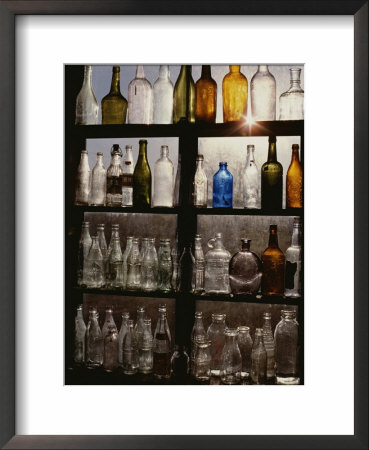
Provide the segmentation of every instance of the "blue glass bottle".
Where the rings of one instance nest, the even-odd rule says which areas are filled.
[[[233,196],[233,177],[231,173],[227,169],[227,162],[220,162],[218,171],[213,177],[213,207],[223,207],[232,208]]]

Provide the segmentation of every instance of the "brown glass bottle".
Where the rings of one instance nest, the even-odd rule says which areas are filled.
[[[284,292],[285,268],[285,256],[278,246],[277,225],[270,225],[269,245],[263,253],[261,258],[263,266],[263,273],[261,287],[262,295],[274,295],[283,296]]]
[[[222,83],[223,97],[223,122],[236,121],[246,118],[247,112],[248,84],[247,79],[240,71],[240,65],[229,65],[230,71],[224,78]]]
[[[111,88],[109,94],[105,96],[102,100],[101,104],[102,108],[102,124],[124,124],[126,121],[127,108],[128,104],[127,100],[123,97],[120,91],[120,66],[113,66],[113,72],[112,77]]]
[[[286,187],[286,208],[302,208],[302,196],[303,178],[303,174],[302,167],[299,160],[299,144],[292,144],[292,153],[291,162],[287,172]]]
[[[201,78],[196,82],[195,87],[196,96],[195,116],[196,122],[200,122],[215,123],[216,117],[217,88],[216,82],[212,79],[211,74],[211,69],[210,65],[203,65],[202,67]]]

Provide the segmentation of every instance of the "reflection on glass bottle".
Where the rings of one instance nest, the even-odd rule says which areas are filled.
[[[201,78],[197,81],[195,85],[196,99],[195,116],[196,122],[200,122],[215,123],[216,117],[217,88],[216,82],[212,79],[211,74],[211,69],[210,65],[202,65]]]
[[[82,309],[82,305],[77,306],[77,311],[75,319],[75,323],[74,346],[74,360],[75,364],[82,365],[85,360],[85,342],[86,326],[83,318]]]
[[[129,83],[128,90],[128,124],[148,124],[152,123],[153,103],[153,98],[152,87],[149,81],[145,77],[144,69],[143,65],[138,65],[136,71],[136,77]]]
[[[121,154],[121,150],[118,144],[114,144],[112,148],[112,154],[111,163],[107,171],[107,191],[106,200],[107,206],[122,206],[122,187],[123,171],[120,162]]]
[[[251,240],[247,239],[241,239],[242,245],[241,251],[236,253],[232,258],[229,265],[229,276],[231,289],[234,294],[242,294],[249,295],[256,294],[259,290],[262,278],[262,263],[259,257],[255,253],[250,251]]]
[[[123,266],[122,264],[123,270],[123,288],[125,289],[127,285],[127,278],[128,266],[127,262],[128,256],[132,247],[133,238],[132,236],[128,236],[127,239],[126,248],[123,254]]]
[[[144,321],[144,330],[141,336],[137,340],[138,344],[139,360],[139,367],[138,369],[140,373],[151,373],[153,369],[153,338],[151,328],[151,319],[147,317]]]
[[[299,384],[300,380],[298,376],[298,324],[296,320],[296,312],[291,310],[282,310],[282,316],[281,320],[276,326],[274,335],[275,345],[275,355],[277,384]]]
[[[270,136],[269,139],[268,160],[262,165],[261,172],[261,205],[262,209],[273,210],[278,210],[282,209],[282,200],[283,178],[283,166],[277,161],[276,136]]]
[[[208,245],[209,249],[205,256],[205,283],[204,287],[206,293],[215,294],[227,294],[230,292],[229,279],[229,263],[231,256],[229,252],[224,247],[221,233],[216,233],[215,238],[209,240]]]
[[[167,317],[167,309],[166,304],[160,304],[158,308],[159,315],[160,317],[160,313],[165,313],[164,328],[165,326],[166,333],[168,337],[170,345],[170,348],[172,348],[172,340],[168,322]],[[156,326],[155,332],[154,335],[159,331],[160,322],[158,319]]]
[[[89,321],[86,330],[86,347],[85,345],[86,353],[85,360],[87,368],[91,369],[101,367],[103,360],[103,352],[104,342],[102,337],[102,333],[100,327],[98,323],[98,318],[96,309],[91,309],[89,313]]]
[[[105,269],[105,273],[107,278],[106,281],[108,286],[110,283],[110,274],[109,263],[109,259],[113,246],[114,238],[118,238],[120,240],[119,228],[119,224],[112,224],[111,236],[109,244],[107,251],[107,255],[106,256],[107,260]]]
[[[88,153],[86,150],[82,150],[81,155],[80,162],[77,171],[76,183],[75,192],[75,205],[88,205],[89,199],[90,190],[91,172],[88,161]]]
[[[113,288],[124,288],[123,267],[123,255],[121,250],[120,241],[120,237],[114,237],[113,242],[112,249],[109,256],[109,286]]]
[[[222,369],[221,370],[221,380],[223,384],[233,385],[239,383],[241,379],[242,359],[237,340],[238,332],[237,328],[227,328],[225,332],[225,343],[222,351],[221,360]]]
[[[248,84],[247,79],[240,71],[240,65],[229,65],[230,71],[224,78],[222,83],[223,99],[223,122],[236,121],[246,118],[247,112]]]
[[[122,191],[122,206],[133,206],[133,176],[134,170],[132,150],[132,145],[126,145],[125,150],[125,154],[123,158],[123,162]]]
[[[136,323],[134,327],[135,338],[136,338],[138,345],[143,335],[145,326],[144,327],[145,312],[145,308],[142,306],[138,306],[137,309],[136,319]]]
[[[172,265],[172,261],[170,243],[170,239],[160,239],[160,245],[158,253],[158,289],[163,292],[169,292],[171,289]]]
[[[238,326],[238,344],[240,351],[242,359],[242,363],[241,378],[247,378],[250,376],[251,368],[251,355],[253,343],[252,339],[250,335],[250,328],[247,326]]]
[[[110,92],[103,98],[101,103],[102,113],[102,124],[123,124],[126,122],[126,118],[128,103],[121,93],[120,88],[120,66],[113,66],[112,73],[112,78]]]
[[[245,208],[254,209],[259,208],[260,201],[259,180],[259,171],[257,166],[255,162],[254,152],[255,150],[254,145],[247,145],[247,156],[245,170],[243,178],[243,190],[244,204]]]
[[[162,144],[160,158],[155,162],[154,171],[153,207],[173,207],[173,200],[174,178],[174,167],[172,162],[169,158],[169,153],[168,146]]]
[[[252,119],[255,121],[272,121],[276,119],[276,82],[274,76],[270,73],[267,65],[259,65],[257,71],[251,79],[251,103]]]
[[[208,339],[207,334],[204,327],[202,318],[203,318],[202,312],[195,312],[195,321],[191,333],[191,372],[194,376],[195,364],[195,358],[197,343],[200,342],[204,342]]]
[[[182,65],[179,76],[175,84],[173,98],[173,123],[177,123],[183,121],[194,123],[195,121],[195,85],[191,73],[192,69],[190,65]]]
[[[287,172],[286,183],[286,208],[302,208],[302,198],[303,178],[303,174],[302,167],[299,160],[299,144],[292,144],[292,153],[291,162]]]
[[[203,292],[204,288],[205,268],[205,261],[203,252],[202,247],[201,239],[201,235],[197,234],[196,233],[194,241],[195,242],[194,249],[194,255],[193,278],[193,290],[195,293],[199,293]]]
[[[211,345],[209,341],[203,341],[199,340],[201,341],[197,341],[194,359],[194,366],[193,375],[196,380],[203,382],[209,381],[211,376],[211,361],[212,361],[210,349]]]
[[[212,204],[214,208],[219,207],[232,208],[233,204],[233,178],[232,174],[228,171],[227,166],[227,162],[219,162],[219,169],[213,177],[213,200]]]
[[[97,236],[92,236],[92,244],[87,257],[84,264],[83,283],[89,288],[100,288],[104,285],[105,281],[104,275],[105,271],[104,263],[102,254],[99,245]]]
[[[132,375],[137,373],[138,367],[138,350],[136,337],[133,328],[133,320],[128,320],[128,328],[125,334],[123,341],[123,373],[127,375]]]
[[[82,87],[76,99],[76,106],[75,125],[93,125],[97,124],[98,116],[98,111],[99,107],[92,87],[92,66],[84,66],[84,78]]]
[[[159,309],[159,317],[157,326],[155,332],[153,344],[153,371],[155,378],[162,379],[170,379],[171,367],[170,363],[171,357],[171,341],[166,324],[166,309]]]
[[[118,368],[118,355],[119,345],[117,329],[113,325],[109,325],[107,333],[104,339],[104,352],[103,367],[106,372],[112,372]]]
[[[184,247],[182,254],[179,261],[179,281],[178,290],[182,292],[191,292],[193,289],[193,276],[192,276],[194,264],[194,258],[191,251],[191,246],[189,245]]]
[[[172,248],[171,254],[172,262],[172,270],[171,285],[173,290],[177,292],[179,285],[179,264],[178,243],[178,237],[176,234],[176,240]]]
[[[301,86],[300,79],[301,69],[291,68],[290,71],[290,86],[289,90],[283,93],[280,97],[279,101],[280,111],[279,120],[304,120],[304,92]]]
[[[80,287],[83,283],[84,269],[86,262],[87,257],[92,244],[92,241],[89,230],[89,222],[82,222],[82,229],[80,238],[79,242],[78,255],[78,262],[77,279],[77,283]]]
[[[97,233],[98,241],[101,253],[102,253],[103,259],[104,277],[106,282],[109,278],[109,276],[107,272],[106,273],[106,269],[108,266],[108,258],[107,253],[108,255],[107,245],[105,237],[105,233],[104,231],[105,225],[103,224],[98,224],[97,227]]]
[[[300,297],[302,288],[301,286],[302,264],[302,250],[301,246],[302,240],[302,225],[300,217],[295,217],[294,219],[292,239],[291,246],[286,251],[286,260],[285,283],[285,296],[288,297],[296,298]]]
[[[141,287],[144,291],[149,292],[157,290],[158,276],[158,262],[157,253],[155,247],[155,239],[151,237],[148,241],[148,246],[146,251],[143,257],[141,265]]]
[[[258,384],[266,384],[267,368],[267,355],[263,339],[263,330],[260,328],[256,328],[254,341],[252,349],[251,358],[251,379],[253,383]]]
[[[141,258],[139,248],[139,238],[133,238],[132,243],[132,247],[129,253],[127,260],[127,290],[136,290],[140,289],[141,283]]]
[[[143,208],[151,206],[151,171],[148,163],[147,156],[147,140],[139,140],[139,154],[137,162],[134,170],[133,177],[133,205],[136,207],[143,207]]]
[[[285,262],[285,256],[278,246],[277,225],[270,225],[269,245],[263,253],[261,258],[263,266],[263,274],[261,286],[262,295],[276,295],[283,296],[284,292]]]
[[[128,312],[123,312],[122,315],[122,320],[121,327],[119,332],[118,341],[119,341],[118,348],[118,362],[120,367],[123,367],[123,355],[124,351],[123,347],[124,337],[128,330],[128,324],[129,318],[130,316]]]
[[[91,193],[90,204],[93,206],[105,206],[106,200],[107,176],[107,172],[103,164],[103,153],[99,152],[97,154],[97,159],[96,164],[92,170]]]
[[[216,376],[220,376],[222,367],[222,353],[225,342],[225,338],[226,324],[225,322],[226,318],[226,314],[217,314],[213,313],[211,316],[212,318],[212,322],[207,331],[207,336],[211,344],[211,375]]]
[[[274,340],[271,323],[271,312],[264,312],[263,315],[264,322],[263,323],[263,339],[265,348],[267,355],[267,380],[273,379],[275,376],[275,357]]]
[[[173,194],[173,206],[175,206],[175,207],[179,205],[179,190],[180,186],[181,168],[181,155],[179,152],[178,154],[177,169],[175,178]]]
[[[155,82],[153,88],[153,124],[168,124],[172,123],[173,117],[173,85],[170,79],[169,65],[160,65],[159,72],[159,77]]]
[[[171,372],[172,376],[178,379],[184,378],[189,375],[190,365],[190,359],[188,355],[186,347],[183,345],[175,345],[175,349],[171,358]]]
[[[104,341],[108,333],[110,327],[117,331],[117,327],[114,320],[112,307],[111,309],[109,306],[105,311],[105,318],[103,326],[101,332],[102,330],[102,336]]]
[[[208,189],[207,180],[206,174],[203,168],[203,163],[204,159],[203,155],[198,155],[196,159],[196,171],[194,176],[193,187],[193,206],[200,208],[206,208],[207,206]]]

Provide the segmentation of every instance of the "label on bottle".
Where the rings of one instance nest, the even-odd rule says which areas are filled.
[[[285,288],[288,289],[293,289],[294,287],[294,278],[296,273],[297,267],[297,263],[291,263],[290,261],[286,261],[285,283]]]
[[[123,174],[122,179],[122,186],[125,187],[132,187],[133,185],[133,174]]]

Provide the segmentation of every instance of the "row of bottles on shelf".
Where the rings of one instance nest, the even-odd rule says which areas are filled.
[[[223,245],[222,233],[216,233],[215,238],[210,239],[207,244],[208,250],[204,255],[201,235],[195,235],[193,254],[190,245],[185,246],[179,259],[176,243],[171,250],[171,239],[160,239],[159,252],[156,251],[154,238],[143,238],[140,251],[138,237],[127,237],[125,252],[121,250],[119,231],[119,225],[113,224],[109,248],[105,240],[104,224],[97,225],[97,236],[90,237],[89,222],[83,222],[79,245],[77,283],[88,288],[103,288],[137,290],[148,292],[160,291],[165,292],[175,291],[214,294],[254,295],[258,293],[261,286],[261,295],[276,295],[297,298],[301,296],[302,258],[302,222],[297,216],[294,220],[291,246],[287,249],[286,255],[278,248],[277,225],[270,225],[269,245],[260,257],[250,250],[250,239],[242,239],[242,249],[232,256]]]
[[[217,107],[217,84],[211,76],[211,66],[202,65],[201,77],[195,84],[191,74],[192,69],[190,65],[182,65],[179,75],[174,87],[170,79],[169,65],[160,65],[159,76],[152,87],[150,82],[146,79],[143,65],[138,65],[135,78],[128,85],[128,102],[120,92],[120,66],[114,66],[110,91],[101,101],[102,124],[123,124],[127,122],[131,124],[164,124],[177,123],[182,121],[215,123]],[[223,112],[223,121],[227,122],[245,119],[247,115],[248,89],[248,79],[240,72],[240,65],[229,65],[229,72],[224,78],[222,84]],[[267,65],[259,65],[257,71],[251,80],[251,112],[254,121],[276,120],[276,82]],[[290,68],[290,88],[280,96],[279,120],[304,120],[304,93],[300,83],[300,68]],[[85,66],[83,85],[76,99],[75,123],[81,125],[97,125],[99,106],[92,87],[92,66]]]
[[[179,162],[176,178],[174,178],[174,167],[172,162],[169,158],[168,146],[161,146],[161,154],[154,167],[153,197],[151,200],[151,172],[147,157],[147,140],[139,140],[139,156],[136,164],[133,169],[132,146],[127,145],[123,161],[123,169],[120,160],[122,153],[118,144],[114,144],[111,151],[112,156],[110,167],[106,170],[103,165],[103,153],[97,153],[97,162],[91,173],[86,149],[82,151],[77,173],[75,196],[75,204],[80,205],[105,206],[114,206],[157,207],[172,207],[177,204],[179,186],[180,168]],[[255,162],[254,145],[247,145],[247,155],[245,168],[243,172],[243,188],[244,208],[258,209],[261,201],[261,208],[271,210],[282,210],[283,186],[283,167],[277,160],[276,139],[273,135],[269,140],[268,158],[261,168],[261,190],[259,184],[259,170]],[[303,200],[303,173],[299,158],[299,144],[293,144],[291,161],[286,177],[286,208],[302,208]],[[227,167],[227,162],[219,162],[219,170],[213,175],[213,207],[233,208],[233,177]],[[208,196],[208,181],[203,165],[203,156],[198,154],[196,162],[196,169],[193,181],[192,202],[195,207],[206,208]]]
[[[87,327],[83,319],[82,306],[78,306],[75,320],[74,349],[74,362],[78,365],[84,365],[90,369],[102,367],[108,372],[113,372],[120,367],[125,375],[132,375],[138,372],[145,374],[153,373],[157,379],[169,379],[171,375],[184,377],[190,374],[199,381],[209,381],[211,376],[219,377],[224,384],[237,384],[244,378],[255,384],[264,384],[273,380],[280,384],[298,384],[298,327],[295,310],[282,310],[282,316],[273,335],[270,312],[263,313],[263,328],[256,328],[254,342],[251,336],[249,326],[241,325],[236,328],[227,327],[225,314],[212,314],[212,322],[206,332],[204,327],[202,313],[196,311],[194,324],[191,334],[191,352],[189,357],[185,347],[177,348],[172,354],[172,339],[166,315],[166,305],[159,305],[159,316],[154,334],[152,334],[151,318],[147,317],[144,307],[139,306],[137,310],[137,320],[135,325],[128,312],[123,312],[121,326],[119,333],[110,307],[106,310],[104,325],[100,328],[97,310],[91,307],[89,317]]]

